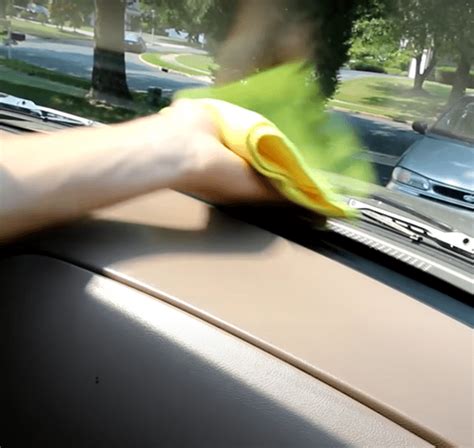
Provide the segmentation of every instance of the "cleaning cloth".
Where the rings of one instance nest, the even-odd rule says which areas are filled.
[[[226,146],[248,162],[271,182],[281,194],[296,203],[326,216],[337,217],[351,217],[357,215],[347,204],[342,195],[350,190],[351,180],[363,181],[362,186],[373,181],[372,165],[357,156],[361,149],[358,140],[348,125],[336,115],[327,113],[324,101],[319,97],[316,80],[310,67],[304,63],[298,62],[277,67],[224,86],[191,89],[178,92],[176,98],[196,99],[210,111],[219,130],[222,141]],[[339,178],[339,184],[330,181]]]

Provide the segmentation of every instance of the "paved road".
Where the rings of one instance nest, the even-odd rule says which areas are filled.
[[[384,119],[342,112],[334,112],[342,117],[356,130],[366,150],[361,155],[360,157],[373,162],[378,178],[379,183],[384,185],[389,181],[391,173],[399,158],[409,146],[422,137],[413,131],[410,125],[399,123]]]
[[[339,73],[340,80],[342,81],[346,81],[367,77],[383,77],[388,78],[399,77],[397,76],[387,74],[371,72],[363,71],[358,71],[346,69],[341,69]]]
[[[91,77],[93,61],[93,41],[53,41],[27,36],[27,40],[12,48],[12,57],[20,60],[64,73],[84,77]],[[126,53],[127,74],[130,87],[135,90],[145,90],[150,87],[159,87],[172,90],[202,84],[201,82],[189,77],[161,72],[155,68],[142,63],[136,54]],[[7,50],[4,46],[0,46],[0,55],[6,55]]]

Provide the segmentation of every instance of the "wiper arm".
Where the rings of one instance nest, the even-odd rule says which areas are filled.
[[[69,126],[90,126],[95,123],[91,120],[85,119],[71,114],[40,106],[32,101],[6,94],[0,92],[0,109],[18,112],[44,121],[56,123]]]
[[[453,230],[446,231],[438,229],[431,225],[390,212],[373,206],[354,199],[349,199],[349,206],[359,211],[361,215],[369,220],[385,226],[397,232],[406,236],[415,242],[420,243],[427,239],[432,241],[439,245],[456,253],[461,254],[470,258],[474,258],[474,238],[461,232]]]
[[[454,231],[453,227],[443,222],[421,213],[413,208],[395,200],[380,196],[376,194],[373,194],[369,197],[382,203],[390,206],[407,213],[417,218],[422,220],[427,223],[439,228],[441,230],[450,231]]]

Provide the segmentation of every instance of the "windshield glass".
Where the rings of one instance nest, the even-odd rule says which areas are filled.
[[[176,95],[220,98],[253,110],[272,120],[294,144],[311,169],[327,174],[328,184],[338,184],[337,192],[350,196],[356,189],[347,179],[378,186],[378,196],[447,224],[448,228],[466,230],[474,205],[474,179],[472,174],[474,117],[474,3],[467,0],[450,0],[448,9],[444,0],[136,0],[36,0],[0,0],[0,93],[0,109],[21,103],[7,95],[24,99],[22,113],[34,108],[33,119],[54,119],[55,124],[80,125],[90,122],[72,119],[71,115],[104,123],[115,123],[154,113],[168,105]],[[70,114],[65,118],[49,110],[45,112],[41,107]],[[451,139],[430,138],[431,133],[446,135]],[[2,130],[9,126],[2,110]]]
[[[474,142],[474,98],[472,98],[457,104],[440,119],[431,130],[432,132],[446,135],[453,138]]]

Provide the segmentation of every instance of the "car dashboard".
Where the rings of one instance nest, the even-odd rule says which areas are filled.
[[[41,232],[2,249],[0,263],[2,288],[0,336],[5,363],[0,375],[7,418],[0,433],[2,446],[42,445],[55,446],[269,446],[359,446],[364,447],[469,446],[472,439],[472,334],[468,318],[472,309],[456,297],[456,290],[446,290],[373,260],[367,260],[346,248],[321,241],[314,247],[306,247],[183,194],[163,190],[98,212],[82,221]]]

